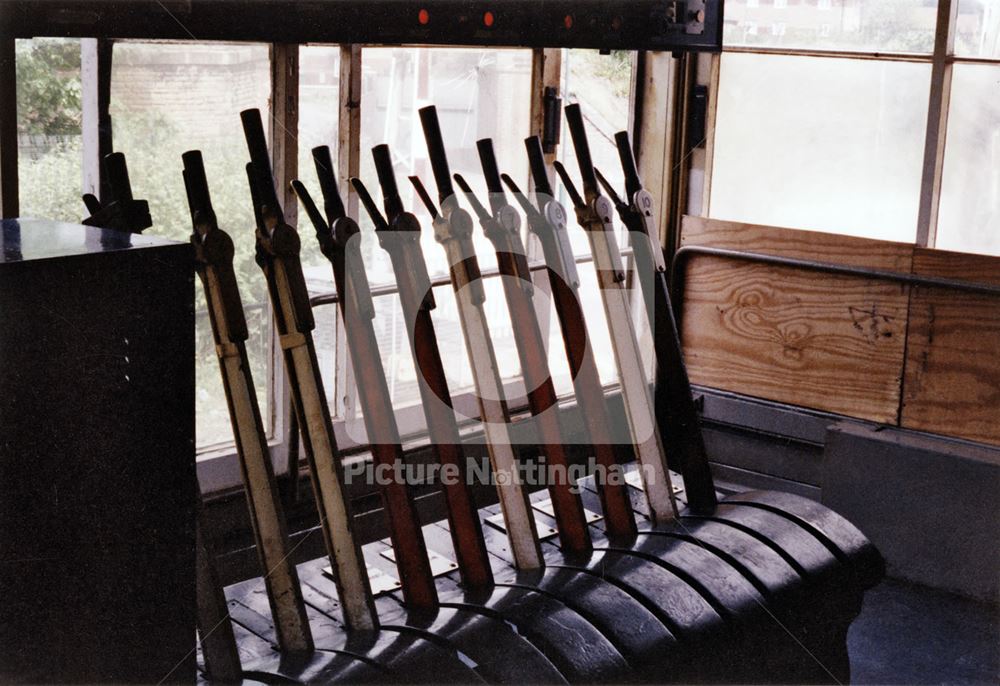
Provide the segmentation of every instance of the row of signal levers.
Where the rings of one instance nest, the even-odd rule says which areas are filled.
[[[555,200],[540,140],[525,139],[535,201],[499,170],[491,140],[477,141],[489,201],[482,203],[464,177],[451,174],[436,110],[428,106],[419,112],[437,190],[437,201],[415,175],[409,181],[431,215],[433,236],[445,251],[507,540],[486,534],[466,476],[467,462],[431,314],[436,303],[420,240],[421,226],[402,201],[387,145],[372,150],[383,201],[382,210],[359,178],[350,180],[393,267],[432,450],[455,478],[441,480],[459,581],[435,579],[415,502],[407,482],[391,479],[378,481],[391,544],[403,609],[376,601],[352,513],[312,335],[316,326],[300,260],[300,235],[285,220],[271,168],[260,112],[250,109],[241,115],[250,156],[246,169],[256,220],[256,261],[263,270],[308,468],[337,599],[324,601],[311,581],[299,583],[247,357],[248,329],[235,274],[233,239],[218,226],[200,152],[182,155],[197,269],[203,283],[266,591],[277,654],[242,666],[227,603],[203,534],[199,532],[199,631],[206,675],[212,680],[536,682],[702,681],[755,682],[789,678],[798,682],[847,678],[845,630],[860,606],[861,593],[881,577],[881,557],[858,530],[818,504],[789,494],[762,492],[734,494],[718,503],[680,346],[652,197],[642,186],[627,133],[615,136],[625,178],[624,200],[592,164],[580,107],[564,109],[582,178],[582,194],[559,162],[553,163],[589,241],[618,376],[626,431],[611,420],[589,336],[565,209]],[[570,474],[569,436],[558,408],[521,231],[522,215],[541,245],[551,301],[559,323],[584,436],[571,436],[590,450],[604,477],[592,481],[605,520],[601,529],[590,527],[577,484],[549,478],[548,494],[559,542],[542,544],[525,483],[484,306],[486,294],[473,243],[475,219],[494,248],[529,406],[535,445],[552,474]],[[329,260],[373,462],[393,475],[405,459],[373,323],[375,309],[360,248],[360,228],[344,208],[328,147],[313,149],[323,208],[299,180],[290,184],[314,227],[320,252]],[[105,160],[112,193],[108,203],[85,197],[92,216],[84,222],[137,232],[151,224],[147,204],[132,197],[123,156],[115,152]],[[657,364],[655,405],[646,375],[613,219],[615,211],[627,229]],[[635,457],[645,501],[633,506],[621,461]],[[665,437],[672,466],[683,475],[686,508],[679,513],[666,461]],[[318,612],[344,630],[315,640],[310,620]]]
[[[497,255],[514,336],[542,454],[548,465],[570,466],[542,333],[535,313],[532,279],[522,242],[520,213],[506,201],[505,185],[520,206],[543,249],[551,291],[580,408],[596,460],[609,476],[598,484],[609,539],[625,542],[636,536],[635,515],[616,455],[609,416],[577,291],[580,282],[567,233],[567,213],[553,197],[540,140],[531,136],[525,142],[534,182],[535,205],[498,166],[490,139],[477,141],[490,207],[483,206],[461,174],[451,175],[435,107],[426,107],[419,111],[438,192],[436,204],[418,177],[409,178],[433,219],[434,236],[446,252],[511,552],[518,569],[537,569],[544,565],[530,502],[520,482],[509,417],[483,304],[485,296],[472,241],[473,217],[461,207],[452,180],[460,187]],[[251,160],[246,167],[257,221],[257,261],[265,274],[328,551],[348,629],[371,630],[379,625],[363,557],[355,537],[311,332],[315,325],[299,260],[299,235],[286,224],[272,177],[260,112],[250,109],[241,115]],[[612,221],[613,203],[601,194],[602,183],[629,230],[649,309],[666,295],[665,273],[650,194],[642,188],[627,133],[616,138],[627,181],[624,201],[592,166],[580,106],[571,104],[565,110],[584,181],[582,196],[558,161],[555,166],[574,203],[578,220],[590,240],[634,446],[653,524],[672,520],[676,510],[660,432],[631,319],[624,271]],[[233,240],[217,226],[199,151],[184,154],[184,177],[195,231],[193,237],[217,346],[278,641],[284,652],[312,650],[309,625],[287,542],[244,347],[248,332],[232,266]],[[324,206],[320,209],[300,180],[291,184],[316,231],[319,249],[330,260],[374,462],[387,465],[403,461],[403,454],[372,322],[375,313],[360,249],[359,225],[346,214],[327,146],[312,150]],[[361,179],[350,179],[392,264],[413,353],[430,438],[438,459],[464,476],[466,463],[430,313],[435,303],[421,246],[419,222],[403,207],[387,145],[372,150],[383,198],[384,216]],[[434,607],[438,598],[413,500],[403,482],[380,486],[404,600],[408,608]],[[444,484],[450,530],[463,586],[489,589],[493,576],[478,513],[464,477]],[[690,411],[669,413],[671,435],[687,454],[678,454],[691,507],[709,512],[716,502],[686,377],[682,372],[673,391]],[[570,483],[551,483],[550,494],[562,551],[586,556],[592,545],[582,503]],[[680,363],[675,330],[655,350],[666,364]],[[206,662],[219,662],[206,640]]]

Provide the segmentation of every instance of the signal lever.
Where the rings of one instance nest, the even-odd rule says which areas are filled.
[[[629,296],[624,287],[625,276],[612,222],[610,201],[600,194],[579,104],[566,106],[565,112],[583,180],[585,197],[581,197],[565,168],[557,161],[554,166],[575,205],[578,221],[585,230],[590,241],[601,294],[619,374],[623,400],[638,459],[642,467],[640,471],[654,524],[663,523],[675,519],[677,511],[660,433],[656,424],[654,408],[643,366],[641,353],[630,314]]]
[[[627,132],[621,131],[614,136],[625,177],[626,202],[616,195],[610,183],[597,171],[598,179],[614,201],[620,217],[629,231],[631,245],[649,322],[654,332],[653,339],[657,363],[655,393],[656,417],[663,434],[671,437],[675,452],[670,454],[683,476],[689,509],[698,513],[711,513],[717,505],[715,489],[689,379],[684,362],[678,329],[670,299],[668,276],[660,241],[652,195],[642,185]]]

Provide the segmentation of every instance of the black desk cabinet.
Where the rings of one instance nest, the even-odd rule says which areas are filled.
[[[172,671],[169,681],[193,681],[195,634],[194,527],[195,517],[193,260],[189,245],[57,222],[24,219],[2,221],[0,265],[0,682],[157,682]]]

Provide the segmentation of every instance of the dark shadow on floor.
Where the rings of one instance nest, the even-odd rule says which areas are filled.
[[[848,638],[853,684],[1000,684],[1000,613],[996,607],[971,601],[951,594],[889,580],[866,594],[862,613],[851,627]]]

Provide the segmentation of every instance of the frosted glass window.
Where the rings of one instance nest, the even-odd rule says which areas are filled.
[[[957,55],[965,57],[996,58],[1000,59],[1000,3],[996,0],[959,0],[955,37],[955,51]]]
[[[930,64],[729,53],[722,56],[710,215],[715,218],[908,242],[915,240],[929,88]]]
[[[955,64],[953,74],[952,91],[936,246],[943,249],[1000,255],[1000,65]]]
[[[933,51],[937,4],[934,0],[780,0],[727,0],[725,5],[723,45],[744,47],[750,46],[825,50],[929,53]],[[981,0],[962,0],[975,3]]]

